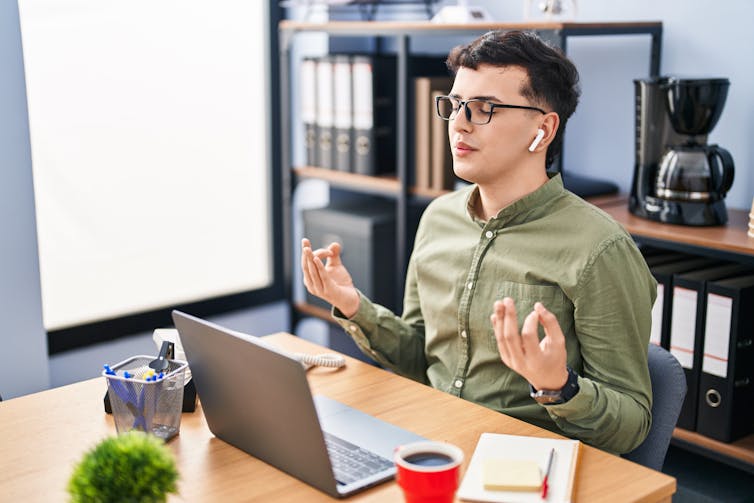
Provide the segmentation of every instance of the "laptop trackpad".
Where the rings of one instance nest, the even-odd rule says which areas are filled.
[[[313,398],[319,419],[323,430],[384,457],[388,460],[392,460],[395,447],[411,442],[427,440],[425,438],[409,431],[386,422],[337,401],[321,395],[315,395]]]

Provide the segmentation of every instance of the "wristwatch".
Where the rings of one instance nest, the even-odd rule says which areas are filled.
[[[578,375],[569,367],[567,367],[568,376],[567,381],[563,388],[559,390],[536,390],[530,383],[530,396],[537,402],[544,405],[553,405],[565,403],[575,396],[579,392]]]

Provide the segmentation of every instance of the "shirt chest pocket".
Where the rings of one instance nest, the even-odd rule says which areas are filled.
[[[556,316],[564,332],[571,323],[570,302],[558,286],[548,285],[526,284],[506,281],[499,285],[496,300],[501,300],[506,297],[513,299],[516,309],[519,333],[525,319],[533,311],[535,302],[540,302],[551,312]],[[489,337],[493,350],[497,351],[497,342],[492,328],[490,326]],[[538,325],[538,335],[540,340],[545,336],[543,326]]]

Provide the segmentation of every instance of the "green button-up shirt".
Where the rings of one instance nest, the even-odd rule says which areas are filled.
[[[347,320],[335,309],[332,314],[366,354],[396,372],[449,393],[612,452],[629,452],[644,440],[651,424],[651,388],[647,359],[652,307],[656,294],[656,284],[631,237],[605,213],[565,190],[557,175],[534,192],[509,205],[486,223],[474,216],[473,207],[479,192],[474,185],[435,199],[422,215],[407,273],[403,316],[399,317],[363,296],[357,314]],[[531,398],[528,382],[501,361],[490,319],[494,301],[509,296],[515,301],[520,325],[538,300],[556,316],[565,335],[568,365],[579,374],[580,392],[565,404],[542,406]]]

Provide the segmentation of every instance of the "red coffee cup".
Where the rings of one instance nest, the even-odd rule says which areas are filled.
[[[420,441],[397,447],[393,458],[397,468],[396,478],[398,485],[402,488],[406,503],[452,503],[459,484],[460,468],[464,458],[463,451],[454,445],[442,442],[430,441]]]

